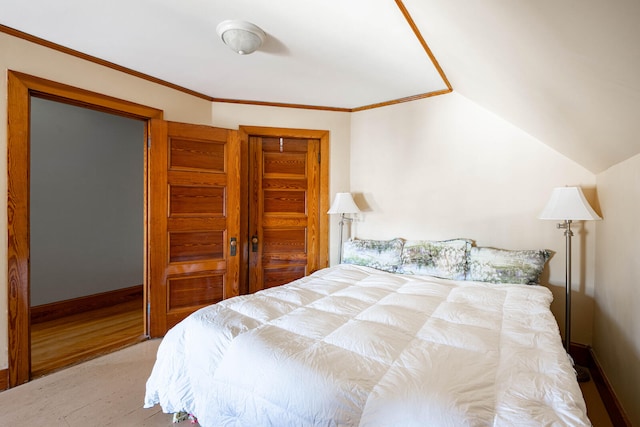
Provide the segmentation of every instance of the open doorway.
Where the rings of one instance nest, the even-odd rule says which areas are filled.
[[[33,96],[30,100],[30,276],[31,378],[37,377],[88,358],[138,341],[144,336],[143,299],[144,264],[144,155],[145,121]]]
[[[8,165],[7,196],[7,214],[8,320],[8,387],[14,387],[31,380],[31,356],[30,333],[31,329],[30,284],[30,184],[30,106],[32,97],[52,100],[142,121],[145,131],[141,146],[144,151],[143,171],[144,205],[144,254],[143,307],[140,307],[139,317],[144,328],[144,335],[148,335],[149,322],[147,313],[152,306],[148,280],[149,225],[149,182],[148,167],[149,155],[145,143],[150,135],[149,122],[153,119],[163,119],[162,110],[74,87],[14,71],[8,71],[8,103],[7,149]]]

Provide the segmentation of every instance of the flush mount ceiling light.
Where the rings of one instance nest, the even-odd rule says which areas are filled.
[[[233,20],[226,20],[217,25],[217,32],[223,42],[233,50],[239,54],[243,55],[252,53],[262,45],[266,36],[263,30],[251,23],[245,21]]]

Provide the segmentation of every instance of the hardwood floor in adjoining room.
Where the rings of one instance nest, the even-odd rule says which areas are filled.
[[[144,340],[143,302],[141,298],[112,306],[89,311],[31,325],[31,378],[36,378],[60,369]]]

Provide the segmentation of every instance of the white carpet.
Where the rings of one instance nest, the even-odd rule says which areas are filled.
[[[160,340],[150,340],[54,373],[0,393],[0,426],[67,426],[71,427],[102,426],[174,426],[171,415],[162,413],[159,406],[148,409],[142,409],[146,381],[151,371]],[[186,427],[191,425],[188,421],[176,425]]]

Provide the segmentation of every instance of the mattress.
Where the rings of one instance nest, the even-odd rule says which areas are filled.
[[[571,361],[564,351],[556,322],[549,308],[553,297],[547,287],[447,280],[424,276],[387,273],[367,267],[344,264],[322,270],[289,284],[244,296],[235,297],[197,311],[169,331],[159,347],[156,362],[146,385],[145,408],[159,404],[166,413],[186,412],[194,415],[202,426],[514,426],[577,426],[590,425]]]

